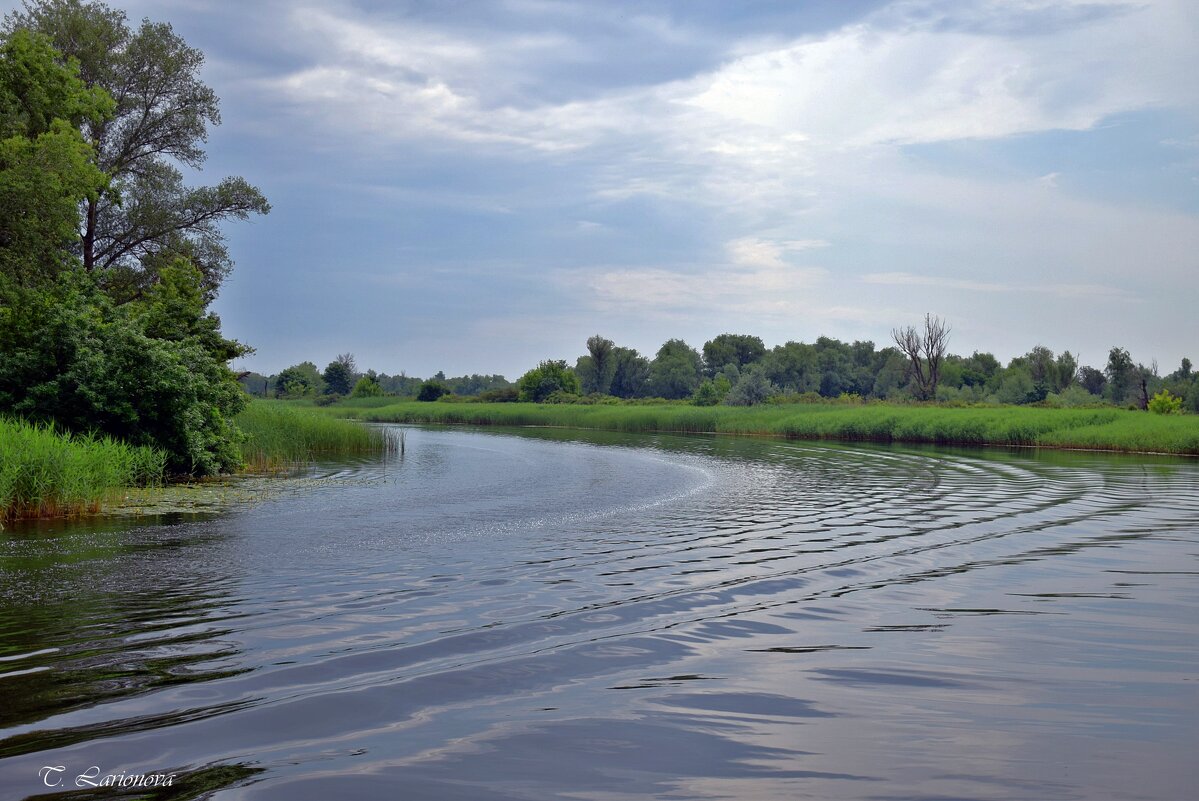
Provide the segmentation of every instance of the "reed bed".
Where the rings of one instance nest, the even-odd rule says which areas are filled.
[[[285,470],[324,457],[382,453],[400,449],[403,444],[387,432],[326,414],[322,410],[299,408],[282,402],[255,400],[236,419],[236,424],[247,437],[242,445],[242,453],[247,469],[262,472]]]
[[[53,426],[0,418],[0,523],[22,518],[67,517],[98,512],[102,505],[119,497],[126,487],[161,484],[167,459],[165,452],[147,447],[131,446],[109,438],[86,435],[73,435],[56,430]]]
[[[1199,455],[1199,415],[1158,415],[1112,408],[1060,409],[1025,407],[950,407],[873,404],[854,406],[802,404],[746,407],[671,405],[615,405],[463,404],[405,402],[371,408],[327,409],[333,415],[383,422],[516,426],[554,426],[636,432],[718,433],[781,436],[786,438],[969,445],[1036,446]]]

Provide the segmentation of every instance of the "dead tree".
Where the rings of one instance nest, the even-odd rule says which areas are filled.
[[[941,318],[926,314],[922,333],[914,326],[892,330],[892,336],[898,347],[909,359],[911,373],[916,382],[916,393],[919,400],[934,400],[942,363],[945,355],[950,329]]]

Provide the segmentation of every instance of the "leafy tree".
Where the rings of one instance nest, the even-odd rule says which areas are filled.
[[[348,353],[338,355],[336,359],[329,363],[322,375],[324,383],[324,390],[325,394],[345,395],[349,394],[354,386],[356,371],[356,365],[353,355]]]
[[[704,379],[696,390],[691,399],[692,404],[699,406],[712,406],[720,404],[730,392],[732,385],[729,379],[724,374],[718,374],[715,379]]]
[[[1088,366],[1084,366],[1078,369],[1078,380],[1080,385],[1089,393],[1093,395],[1102,396],[1107,385],[1107,379],[1103,372],[1093,367]]]
[[[274,389],[277,397],[302,397],[314,395],[320,392],[323,387],[323,381],[316,365],[308,361],[288,367],[274,377]]]
[[[61,53],[79,63],[79,75],[86,87],[103,89],[115,100],[112,115],[84,117],[81,130],[94,149],[96,166],[111,179],[105,190],[87,195],[77,249],[86,270],[100,272],[109,291],[121,302],[136,298],[156,279],[156,268],[169,263],[174,256],[186,256],[203,271],[205,297],[211,300],[232,265],[219,227],[221,222],[269,212],[269,205],[259,191],[240,177],[226,178],[214,187],[186,187],[178,165],[197,170],[206,158],[202,146],[209,127],[220,123],[218,98],[199,78],[204,54],[188,45],[166,24],[144,20],[136,30],[129,28],[125,14],[102,3],[77,0],[28,0],[22,10],[5,17],[5,34],[10,41],[21,29],[44,33]]]
[[[650,365],[650,387],[653,394],[668,399],[680,399],[690,397],[699,385],[702,375],[702,362],[699,353],[682,340],[672,339],[662,345]]]
[[[1110,351],[1105,372],[1108,394],[1111,401],[1117,405],[1122,405],[1127,402],[1138,378],[1136,368],[1128,351],[1114,346]]]
[[[970,386],[984,386],[999,371],[1001,366],[998,360],[990,353],[975,351],[968,359],[963,360],[962,371],[962,384]]]
[[[1001,374],[999,387],[995,397],[998,402],[1008,404],[1023,404],[1043,399],[1045,395],[1038,396],[1038,390],[1027,368],[1017,364],[1006,369]]]
[[[1052,350],[1041,345],[1037,345],[1028,353],[1024,357],[1023,362],[1036,389],[1045,394],[1056,391],[1060,388],[1058,384],[1058,372],[1056,359]]]
[[[718,336],[703,345],[703,361],[705,373],[708,377],[714,377],[716,373],[729,363],[736,364],[739,368],[761,360],[766,353],[766,349],[762,340],[757,336],[730,334],[725,333]]]
[[[112,102],[103,92],[87,90],[79,79],[77,65],[63,65],[45,38],[22,31],[9,36],[0,46],[0,287],[42,287],[77,264],[68,249],[75,238],[79,204],[102,190],[108,179],[92,162],[93,152],[76,127],[85,120],[98,120],[111,110]]]
[[[642,397],[649,379],[650,363],[633,348],[615,347],[612,352],[613,375],[609,390],[610,394],[622,398]]]
[[[368,371],[368,373],[359,378],[350,393],[352,398],[369,397],[378,397],[383,395],[384,391],[373,372]]]
[[[740,379],[727,395],[724,401],[726,405],[749,406],[763,403],[772,395],[777,393],[777,388],[770,382],[762,365],[758,364],[750,364],[742,371]]]
[[[202,314],[202,306],[193,306],[191,315],[171,320],[176,311],[169,308],[193,290],[198,294],[198,273],[179,269],[165,274],[163,288],[131,306],[116,308],[90,277],[78,272],[67,273],[44,292],[27,294],[26,301],[0,328],[0,409],[33,420],[53,421],[72,431],[97,431],[137,445],[151,445],[169,452],[169,468],[177,473],[206,474],[229,471],[239,466],[238,435],[231,419],[244,407],[245,396],[222,357],[239,346],[209,336],[217,325]]]
[[[880,398],[901,396],[907,375],[907,358],[895,348],[888,348],[879,353],[887,355],[877,373],[870,394]]]
[[[1057,391],[1062,391],[1074,384],[1078,377],[1079,366],[1077,356],[1068,351],[1063,351],[1058,357],[1056,363],[1056,381]]]
[[[590,371],[586,381],[580,376],[583,391],[588,393],[608,394],[614,375],[616,365],[613,357],[615,346],[613,342],[597,334],[589,338],[586,343],[590,365]]]
[[[472,375],[453,378],[447,378],[443,381],[453,393],[463,396],[473,396],[491,390],[510,388],[512,384],[502,375],[488,375],[470,374]]]
[[[539,363],[538,367],[528,371],[516,382],[521,402],[543,402],[556,392],[578,395],[580,391],[580,385],[578,379],[563,360],[547,360]]]
[[[422,383],[416,397],[416,401],[429,402],[435,401],[441,397],[450,394],[450,390],[443,382],[436,379],[431,379]]]
[[[789,391],[800,392],[816,391],[820,384],[820,378],[817,352],[813,346],[793,341],[789,341],[783,345],[774,347],[764,358],[763,363],[768,379],[777,386]]]

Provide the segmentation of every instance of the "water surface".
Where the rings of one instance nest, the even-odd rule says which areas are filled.
[[[263,502],[204,518],[29,526],[0,534],[0,798],[120,798],[120,791],[73,786],[79,773],[177,774],[172,789],[149,798],[324,799],[1188,799],[1199,785],[1199,464],[1192,460],[1026,451],[912,449],[726,438],[409,429],[403,460],[319,466],[309,478]],[[62,766],[63,785],[49,789],[37,773],[42,766]]]

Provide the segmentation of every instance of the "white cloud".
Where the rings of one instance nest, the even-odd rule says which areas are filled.
[[[942,276],[920,275],[904,272],[866,273],[861,279],[862,283],[891,286],[924,286],[966,291],[973,293],[1015,293],[1022,294],[1037,293],[1053,295],[1064,298],[1102,298],[1128,301],[1136,299],[1123,289],[1096,284],[1054,284],[1008,283],[958,279]]]

